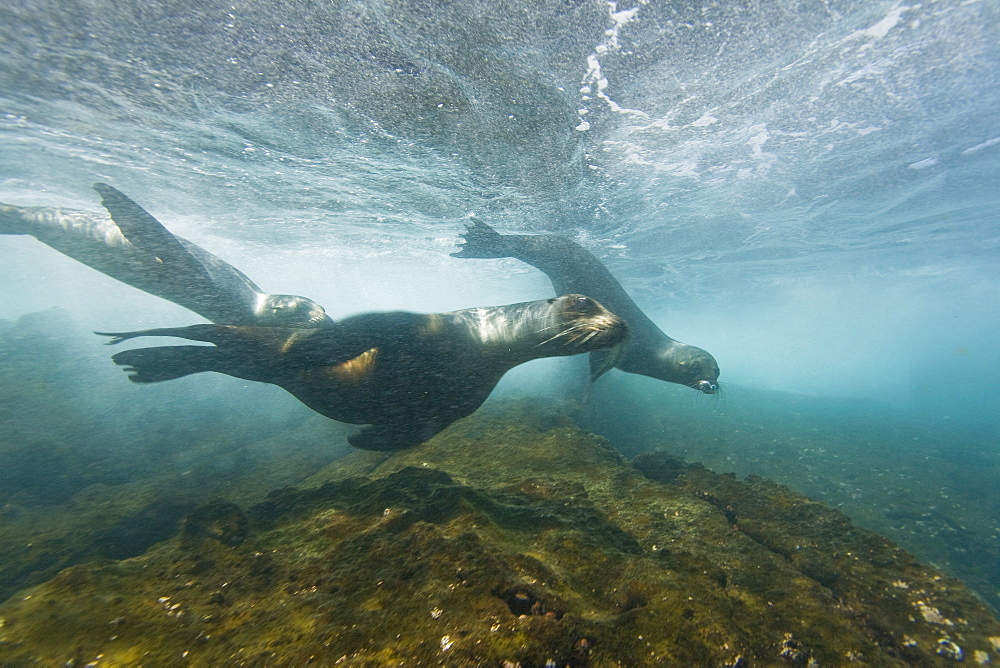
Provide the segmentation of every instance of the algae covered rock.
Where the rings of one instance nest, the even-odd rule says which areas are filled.
[[[24,315],[16,322],[0,322],[0,442],[0,601],[21,589],[44,582],[71,565],[105,559],[122,559],[142,554],[153,544],[176,535],[182,519],[196,506],[220,495],[242,505],[259,501],[269,489],[298,481],[347,451],[347,427],[313,414],[296,402],[289,414],[269,402],[269,411],[248,417],[233,409],[237,400],[201,401],[201,390],[179,401],[159,388],[139,393],[120,374],[90,331],[81,331],[68,312],[58,309]],[[207,418],[194,429],[199,414]]]
[[[394,455],[359,453],[327,468],[304,487],[280,489],[245,509],[215,500],[188,515],[183,533],[136,558],[77,565],[0,606],[0,660],[6,664],[143,665],[510,665],[532,666],[705,665],[950,665],[957,659],[995,658],[1000,625],[969,591],[837,513],[760,478],[740,481],[655,453],[628,463],[600,438],[522,406],[492,416],[486,411],[460,422],[422,446]]]

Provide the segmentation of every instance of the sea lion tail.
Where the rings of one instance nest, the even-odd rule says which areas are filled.
[[[102,197],[102,203],[125,238],[136,248],[152,256],[159,262],[165,264],[175,271],[184,271],[188,281],[194,279],[211,282],[212,278],[200,260],[192,254],[188,248],[159,221],[132,199],[112,186],[102,183],[96,183],[92,186]]]
[[[454,257],[471,258],[501,258],[510,256],[505,239],[490,226],[473,217],[467,224],[467,229],[461,236],[464,240],[459,250],[450,254]]]
[[[213,346],[164,346],[129,350],[115,354],[111,359],[117,364],[124,367],[129,376],[130,381],[138,383],[148,383],[165,381],[196,373],[214,370],[219,358],[219,349]]]

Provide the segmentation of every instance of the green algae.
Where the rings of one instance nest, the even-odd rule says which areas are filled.
[[[231,503],[211,502],[189,514],[181,534],[132,559],[75,565],[0,606],[0,657],[9,665],[95,662],[99,665],[301,665],[619,665],[934,665],[954,662],[938,654],[940,640],[956,643],[968,657],[996,655],[989,638],[1000,637],[1000,625],[968,590],[835,511],[758,477],[740,481],[664,454],[648,453],[630,464],[600,438],[527,403],[507,403],[459,422],[424,445],[395,455],[356,453],[322,470],[301,487],[280,489],[242,511]]]

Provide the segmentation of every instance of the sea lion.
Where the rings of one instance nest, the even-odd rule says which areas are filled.
[[[479,407],[508,369],[533,359],[576,354],[616,346],[626,339],[627,327],[624,321],[587,296],[573,294],[551,299],[493,307],[474,308],[445,313],[375,312],[356,315],[322,328],[273,328],[208,325],[101,334],[113,337],[111,344],[141,336],[168,336],[212,343],[216,346],[173,346],[133,349],[115,354],[112,361],[124,367],[133,382],[158,382],[205,371],[215,371],[243,379],[279,385],[318,413],[342,422],[370,425],[348,440],[355,447],[374,450],[395,450],[418,444]]]
[[[617,359],[607,359],[607,351],[591,353],[591,383],[611,365],[625,371],[687,386],[707,394],[714,394],[718,389],[719,368],[713,356],[703,349],[674,340],[657,327],[634,302],[617,280],[595,256],[571,240],[553,235],[502,235],[483,222],[473,219],[467,226],[462,247],[451,256],[463,258],[494,258],[513,257],[536,267],[548,276],[557,294],[570,292],[588,294],[629,323],[630,337],[618,353]]]
[[[197,245],[171,233],[156,219],[123,193],[106,184],[94,184],[112,217],[77,210],[48,207],[22,207],[0,204],[0,234],[28,234],[60,252],[122,282],[185,307],[213,322],[241,325],[311,327],[330,322],[324,308],[302,296],[265,293],[241,271]]]

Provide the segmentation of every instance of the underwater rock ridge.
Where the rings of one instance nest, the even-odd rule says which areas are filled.
[[[739,480],[656,453],[627,464],[602,439],[565,424],[519,419],[515,422],[478,415],[458,423],[423,446],[387,457],[379,453],[356,453],[326,468],[304,487],[280,489],[243,511],[223,501],[188,513],[187,532],[129,560],[78,565],[0,605],[0,660],[10,664],[101,661],[108,664],[230,663],[383,665],[388,664],[505,665],[807,665],[948,665],[955,662],[954,645],[970,658],[996,655],[990,639],[1000,637],[1000,624],[961,584],[925,566],[880,537],[852,526],[845,516],[763,479]]]

